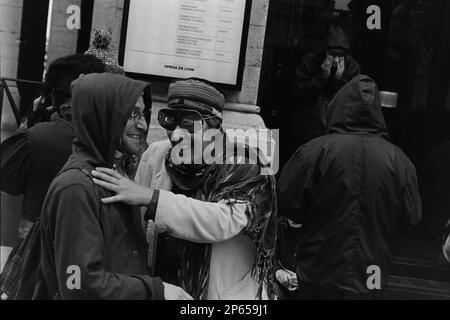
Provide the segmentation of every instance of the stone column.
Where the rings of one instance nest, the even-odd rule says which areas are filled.
[[[47,52],[47,67],[51,62],[60,57],[68,55],[75,54],[77,49],[78,31],[77,29],[71,30],[68,29],[66,24],[70,14],[66,13],[68,6],[75,5],[81,7],[81,0],[54,0],[53,3],[50,35]]]
[[[20,38],[21,24],[23,0],[5,0],[0,3],[0,73],[1,77],[17,78],[17,74]],[[0,233],[1,237],[0,248],[0,273],[2,270],[5,262],[14,245],[17,238],[17,233],[20,217],[20,213],[21,197],[14,197],[1,192],[1,207],[0,211],[1,215],[1,228]],[[1,130],[1,141],[8,137],[16,129],[16,124],[13,113],[6,96],[4,96],[3,103]],[[20,103],[17,88],[10,87],[12,94],[16,103]],[[11,82],[11,84],[15,86],[15,83]]]
[[[230,103],[234,103],[256,105],[257,101],[258,92],[263,53],[265,33],[267,21],[269,2],[269,0],[252,0],[252,5],[245,60],[245,66],[243,76],[242,89],[239,91],[227,91],[228,99]]]
[[[21,23],[23,1],[9,0],[0,2],[0,73],[1,77],[17,78],[18,61],[20,41]],[[5,94],[3,101],[3,108],[1,128],[1,140],[3,141],[8,134],[15,129],[16,123],[8,101]],[[10,87],[16,103],[20,103],[17,89],[15,87],[15,83],[11,83],[14,87]]]
[[[92,24],[91,39],[96,29],[104,29],[112,33],[112,39],[110,47],[117,57],[118,53],[120,41],[121,30],[123,14],[124,0],[96,0],[94,3]]]

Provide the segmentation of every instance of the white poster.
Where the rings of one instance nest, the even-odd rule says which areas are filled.
[[[237,81],[246,0],[130,0],[124,59],[124,69],[128,72],[177,78],[198,77],[217,83],[235,85]]]

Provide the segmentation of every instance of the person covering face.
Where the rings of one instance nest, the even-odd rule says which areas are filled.
[[[296,107],[293,111],[292,124],[291,124],[294,137],[294,150],[299,146],[318,136],[323,134],[326,109],[328,104],[339,90],[349,81],[360,74],[360,67],[358,63],[350,54],[350,43],[342,28],[330,28],[329,33],[325,41],[326,45],[325,48],[312,51],[303,56],[296,70],[296,79],[294,83],[293,93],[294,103]]]

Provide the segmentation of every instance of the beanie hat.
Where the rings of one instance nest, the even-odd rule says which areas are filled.
[[[109,46],[112,38],[111,32],[100,29],[95,31],[93,39],[90,47],[84,54],[88,55],[92,55],[96,57],[102,61],[105,65],[106,72],[116,73],[119,74],[124,75],[124,71],[122,67],[119,67],[117,57],[113,53]]]
[[[206,80],[195,78],[190,78],[188,79],[182,79],[173,81],[169,86],[168,95],[168,108],[176,108],[191,109],[206,115],[211,115],[222,119],[222,114],[225,103],[225,95],[222,91]]]

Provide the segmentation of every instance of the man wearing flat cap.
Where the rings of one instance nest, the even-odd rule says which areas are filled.
[[[151,145],[143,155],[137,172],[136,183],[100,167],[95,174],[101,181],[102,186],[116,192],[116,196],[103,201],[110,202],[120,201],[144,207],[144,218],[148,222],[147,234],[158,234],[150,244],[154,251],[155,272],[165,281],[179,285],[196,299],[264,299],[273,298],[273,257],[276,234],[276,201],[274,175],[262,174],[263,166],[260,161],[249,161],[251,157],[259,159],[254,149],[230,141],[222,129],[222,114],[225,101],[225,94],[206,80],[192,78],[173,81],[169,87],[167,107],[159,111],[158,120],[161,126],[166,129],[169,140],[157,142]],[[239,154],[244,156],[237,156],[236,150],[245,150]]]

